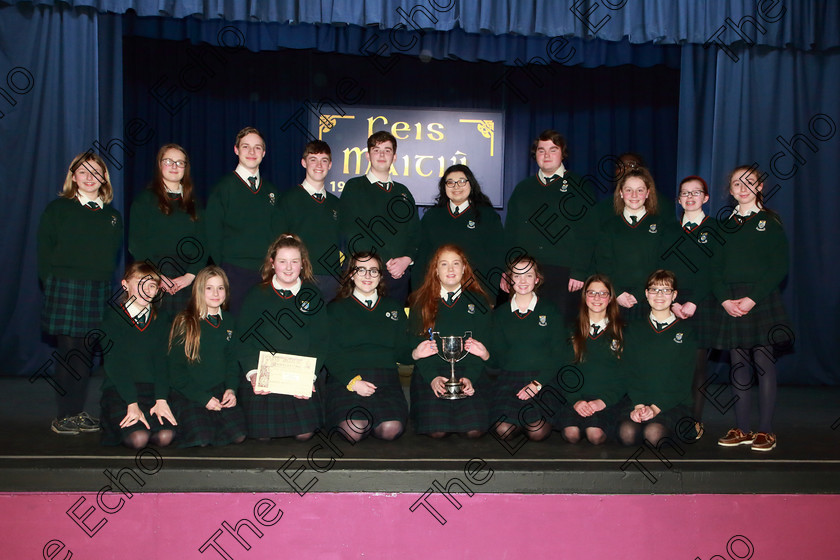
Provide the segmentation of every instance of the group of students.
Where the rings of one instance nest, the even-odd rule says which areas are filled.
[[[468,165],[453,165],[441,175],[437,203],[419,219],[411,192],[390,174],[398,142],[389,132],[376,132],[368,140],[369,173],[347,182],[339,199],[323,187],[332,162],[329,146],[320,140],[307,143],[301,161],[306,177],[298,186],[282,193],[258,171],[267,149],[261,133],[250,126],[237,134],[234,149],[240,163],[212,189],[205,210],[196,199],[187,151],[172,143],[160,148],[150,188],[132,202],[128,248],[136,261],[126,269],[120,297],[110,297],[109,287],[123,236],[121,215],[109,205],[113,190],[104,161],[92,152],[78,155],[70,165],[61,196],[46,207],[38,234],[39,273],[45,292],[43,331],[56,337],[59,354],[87,368],[56,367],[58,413],[51,430],[65,435],[102,429],[105,444],[221,445],[251,438],[311,437],[316,429],[336,427],[354,442],[368,435],[393,440],[404,431],[410,412],[399,382],[397,364],[413,364],[410,415],[415,431],[437,438],[455,432],[476,438],[492,428],[501,437],[545,438],[556,428],[566,440],[600,443],[613,436],[630,445],[643,437],[654,444],[686,418],[700,438],[707,350],[730,350],[737,425],[717,443],[766,451],[776,447],[772,418],[776,385],[772,331],[787,322],[778,289],[787,272],[787,242],[778,216],[762,204],[762,178],[758,169],[742,166],[732,171],[728,184],[736,205],[727,220],[704,215],[709,189],[701,177],[686,177],[679,186],[680,219],[665,205],[639,155],[625,153],[618,161],[613,199],[597,202],[591,187],[565,168],[566,142],[555,130],[543,131],[531,146],[539,171],[517,185],[510,199],[505,227]],[[285,396],[256,389],[257,364],[261,350],[316,357],[312,395]],[[466,357],[455,366],[466,399],[441,399],[450,366],[440,358],[434,334],[466,336]],[[95,353],[103,356],[102,422],[83,411],[88,376]],[[753,378],[758,379],[761,416],[756,433],[750,429],[750,394]]]

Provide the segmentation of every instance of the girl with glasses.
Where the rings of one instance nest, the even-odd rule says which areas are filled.
[[[190,297],[189,287],[195,278],[195,274],[206,265],[208,254],[201,217],[204,210],[195,197],[189,157],[183,148],[176,144],[166,144],[158,150],[153,178],[148,187],[135,198],[130,208],[129,239],[129,250],[135,261],[147,261],[157,268],[161,276],[159,309],[163,312],[173,315],[184,309]]]
[[[410,342],[406,333],[406,317],[402,305],[385,295],[385,285],[382,281],[383,263],[377,253],[361,252],[352,257],[336,298],[328,307],[330,319],[330,350],[327,360],[328,376],[326,386],[326,426],[339,428],[343,436],[354,443],[369,435],[386,440],[393,440],[403,433],[408,415],[408,406],[399,380],[398,363],[410,363]]]

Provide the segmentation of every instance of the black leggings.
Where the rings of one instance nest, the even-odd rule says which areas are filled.
[[[54,368],[54,377],[57,385],[56,392],[57,418],[61,419],[66,417],[75,415],[83,411],[87,395],[87,391],[93,365],[93,357],[84,344],[84,337],[73,337],[65,335],[57,335],[57,352],[53,354]]]

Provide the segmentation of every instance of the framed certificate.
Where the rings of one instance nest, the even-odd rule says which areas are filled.
[[[315,368],[317,360],[313,357],[260,351],[255,389],[280,394],[311,397],[313,384],[316,376]]]

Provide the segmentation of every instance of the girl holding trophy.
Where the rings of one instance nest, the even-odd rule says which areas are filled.
[[[444,244],[431,257],[422,286],[413,294],[410,318],[410,332],[418,342],[411,354],[416,363],[411,383],[411,415],[417,432],[438,438],[452,432],[463,433],[470,437],[479,437],[488,429],[488,403],[481,386],[485,376],[485,364],[490,358],[490,353],[481,341],[489,337],[491,330],[491,306],[486,294],[474,278],[472,269],[463,251],[455,245]],[[448,363],[441,362],[441,356]]]

